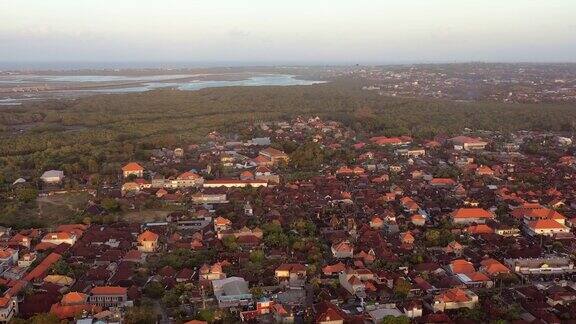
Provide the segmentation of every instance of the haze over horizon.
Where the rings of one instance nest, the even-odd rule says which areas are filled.
[[[0,62],[21,67],[32,66],[35,61],[56,65],[66,62],[130,62],[134,64],[150,62],[175,62],[205,65],[335,64],[369,64],[459,62],[481,61],[488,62],[574,62],[576,57],[576,2],[567,0],[518,0],[496,1],[419,0],[389,1],[361,0],[356,1],[296,0],[285,3],[259,0],[165,1],[129,0],[118,1],[60,0],[1,0],[0,5]]]

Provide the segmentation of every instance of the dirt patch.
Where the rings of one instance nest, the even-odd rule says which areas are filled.
[[[78,193],[74,193],[58,194],[37,198],[37,212],[39,219],[46,223],[48,226],[53,225],[72,222],[78,214],[82,212],[87,205],[88,202],[91,197],[88,193],[82,192]]]
[[[146,210],[140,211],[136,210],[123,214],[122,219],[128,222],[133,222],[140,223],[149,222],[160,221],[162,222],[166,220],[166,216],[170,213],[170,211],[162,210]]]

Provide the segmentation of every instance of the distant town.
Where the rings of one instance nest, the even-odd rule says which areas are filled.
[[[82,197],[71,222],[54,221],[53,227],[0,228],[0,322],[153,323],[225,323],[248,322],[275,323],[568,323],[576,320],[576,292],[574,263],[576,214],[576,160],[572,132],[522,131],[510,132],[464,129],[457,135],[414,138],[408,134],[396,136],[364,136],[337,121],[309,115],[277,121],[255,121],[239,132],[210,131],[202,142],[177,142],[171,147],[153,147],[148,155],[126,161],[108,175],[69,172],[63,169],[46,169],[37,177],[19,177],[5,188],[8,201],[39,199],[63,209]],[[426,72],[411,69],[404,72],[355,71],[350,74],[370,77],[378,91],[421,91],[427,82],[437,82],[438,75],[420,79]],[[411,80],[409,88],[388,88],[386,80]],[[492,99],[517,101],[522,97],[514,94]],[[528,98],[547,100],[533,92]],[[567,77],[561,84],[574,85]],[[462,80],[450,76],[454,84]]]
[[[337,70],[330,73],[335,76],[348,78],[361,81],[365,90],[374,91],[382,95],[389,96],[424,98],[437,98],[455,100],[484,100],[511,103],[559,103],[576,101],[576,64],[496,64],[470,63],[469,64],[415,65],[374,67],[360,67]]]

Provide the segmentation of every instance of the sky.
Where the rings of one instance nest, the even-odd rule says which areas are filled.
[[[383,64],[392,63],[493,61],[504,62],[576,62],[576,0],[297,0],[10,0],[0,0],[0,62],[183,62],[226,62],[270,64],[294,63],[298,64]]]

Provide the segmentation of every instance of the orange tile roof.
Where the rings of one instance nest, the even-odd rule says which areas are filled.
[[[435,185],[455,185],[456,183],[453,179],[449,178],[433,178],[430,182],[430,184]]]
[[[50,313],[55,315],[62,320],[76,317],[77,315],[81,315],[86,313],[95,314],[101,312],[102,308],[99,306],[89,304],[69,305],[63,305],[56,303],[58,304],[53,304],[50,310]]]
[[[470,297],[467,296],[466,292],[459,288],[452,288],[454,289],[450,289],[443,293],[435,297],[437,298],[434,299],[446,302],[466,302],[470,300]]]
[[[79,292],[71,292],[64,295],[61,300],[61,304],[66,305],[81,304],[85,303],[88,297],[87,295]]]
[[[545,208],[538,208],[534,209],[532,209],[526,210],[523,215],[531,218],[550,219],[565,219],[565,216],[554,210]]]
[[[55,232],[47,233],[43,238],[43,240],[51,240],[55,239],[62,240],[71,239],[73,235],[69,232],[65,232],[61,231],[62,232]]]
[[[494,218],[494,214],[484,209],[480,208],[461,208],[457,210],[456,210],[452,213],[452,217],[460,219],[473,218]]]
[[[462,273],[464,274],[471,273],[475,272],[475,269],[472,263],[462,259],[457,259],[459,260],[455,260],[450,263],[450,267],[453,273]]]
[[[55,253],[51,253],[45,258],[27,275],[24,278],[25,281],[32,281],[44,275],[52,265],[58,261],[62,256],[59,254]]]
[[[487,273],[492,276],[501,273],[509,273],[510,271],[507,267],[498,261],[494,259],[486,259],[481,262],[481,264]]]
[[[346,267],[342,262],[338,262],[338,263],[333,265],[329,265],[325,266],[322,270],[324,274],[338,273],[345,270],[346,268]]]
[[[219,216],[214,220],[214,222],[215,224],[220,225],[228,225],[232,223],[231,221],[223,217]]]
[[[477,282],[488,281],[491,279],[484,274],[479,272],[472,272],[474,273],[470,273],[466,274],[471,280]]]
[[[6,306],[10,303],[11,299],[12,298],[6,297],[0,297],[0,308],[6,308]]]
[[[93,295],[123,295],[127,293],[127,288],[116,286],[99,286],[91,289],[90,293]]]
[[[382,224],[384,223],[382,219],[380,218],[381,217],[375,216],[371,219],[371,223],[376,224]]]
[[[568,228],[565,225],[561,224],[554,220],[550,219],[543,219],[541,220],[533,221],[528,223],[528,226],[533,229],[564,229]]]
[[[426,220],[424,216],[420,214],[415,214],[411,216],[411,220],[413,221],[417,221]]]
[[[485,224],[478,224],[480,225],[476,225],[470,226],[466,228],[466,232],[470,233],[471,234],[489,234],[494,233],[494,230],[489,226]]]
[[[137,163],[133,162],[131,162],[129,163],[123,167],[122,166],[122,171],[126,172],[135,171],[142,171],[145,169]]]
[[[138,236],[138,242],[151,241],[157,241],[159,237],[159,235],[148,230],[146,230]]]

